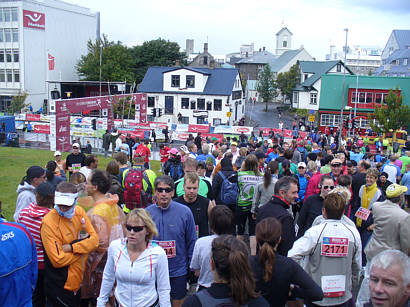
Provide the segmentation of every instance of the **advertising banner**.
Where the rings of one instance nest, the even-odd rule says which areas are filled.
[[[26,120],[29,121],[40,121],[41,119],[41,115],[39,114],[26,114]]]
[[[48,124],[41,124],[40,123],[32,125],[34,126],[33,130],[35,133],[50,134],[50,125]]]
[[[201,125],[189,124],[188,127],[188,132],[195,133],[201,132],[202,133],[209,133],[209,125]]]
[[[41,30],[45,30],[45,14],[43,13],[26,10],[23,10],[23,27],[27,28],[31,28]]]

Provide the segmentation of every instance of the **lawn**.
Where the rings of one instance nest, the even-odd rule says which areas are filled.
[[[17,195],[16,191],[17,187],[21,180],[26,174],[26,170],[33,165],[45,166],[47,162],[54,159],[52,151],[20,148],[0,147],[0,199],[2,203],[2,213],[8,221],[13,221],[13,216],[15,209]],[[105,158],[101,155],[98,155],[100,169],[105,169],[111,158]],[[151,168],[159,175],[159,161],[151,161]],[[67,153],[63,153],[63,159],[69,154]]]

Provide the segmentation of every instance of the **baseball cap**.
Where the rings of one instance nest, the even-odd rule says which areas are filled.
[[[265,154],[263,152],[259,151],[257,151],[256,153],[255,151],[255,156],[259,159],[266,158]]]
[[[305,162],[299,162],[297,166],[299,169],[301,167],[306,168],[306,166]]]
[[[189,152],[188,148],[186,147],[188,146],[182,145],[179,149],[180,151],[184,151],[183,152],[188,154]]]
[[[169,152],[170,154],[177,155],[178,154],[178,150],[176,148],[172,148]]]
[[[340,159],[336,158],[331,161],[331,165],[338,164],[340,164],[341,166],[342,162]]]
[[[78,143],[73,143],[72,147],[74,148],[75,147],[80,148],[80,144]]]
[[[36,187],[35,192],[42,196],[45,196],[54,195],[55,190],[53,186],[46,182],[44,182],[42,183]]]
[[[45,175],[45,171],[42,167],[38,166],[30,166],[32,167],[28,168],[26,172],[27,180],[30,181],[35,178],[39,178]]]
[[[60,151],[55,151],[54,156],[58,156],[62,154],[61,153]]]
[[[239,145],[235,142],[231,142],[230,146],[231,145],[232,146],[236,146]]]
[[[386,195],[388,198],[392,198],[397,197],[406,192],[407,192],[408,188],[405,186],[404,186],[397,184],[392,184],[388,186],[386,190]]]

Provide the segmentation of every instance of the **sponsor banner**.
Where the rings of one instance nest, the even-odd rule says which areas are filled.
[[[182,141],[186,141],[188,139],[189,135],[189,133],[185,132],[178,132],[174,131],[172,134],[172,140]],[[158,139],[158,134],[157,137]]]
[[[97,135],[97,131],[90,128],[83,128],[75,127],[71,127],[70,130],[70,135],[73,136],[81,136],[96,137]]]
[[[39,114],[26,114],[26,120],[29,121],[40,121],[41,119],[41,115]]]
[[[117,130],[122,134],[127,135],[129,135],[133,137],[133,138],[138,137],[141,139],[143,139],[145,135],[145,131],[143,130],[134,130],[122,129]]]
[[[172,130],[175,130],[177,132],[184,132],[188,131],[188,126],[190,125],[186,124],[177,124],[175,129]]]
[[[26,120],[26,113],[23,113],[15,115],[15,120],[22,120],[22,121]]]
[[[50,115],[46,115],[42,114],[40,116],[40,121],[43,122],[50,122]]]
[[[54,70],[55,66],[55,57],[50,54],[48,54],[48,66],[50,71],[53,70]]]
[[[41,30],[45,30],[45,14],[43,13],[26,10],[23,10],[23,27],[28,28],[38,29]]]
[[[239,126],[232,126],[233,132],[231,133],[239,134],[244,133],[246,135],[250,135],[253,130],[253,127]]]
[[[166,128],[167,127],[168,127],[170,131],[171,131],[171,130],[167,123],[153,122],[148,123],[150,124],[150,128],[153,129],[161,129],[161,130]]]
[[[36,133],[50,134],[50,125],[48,124],[34,124],[33,131]]]
[[[188,132],[195,133],[201,132],[202,133],[209,133],[209,125],[201,125],[189,124],[188,127]]]
[[[24,121],[15,121],[15,129],[17,129],[22,130],[24,127]]]
[[[214,128],[214,133],[220,134],[220,133],[224,134],[226,133],[230,134],[228,133],[233,133],[233,130],[231,126],[219,125]]]

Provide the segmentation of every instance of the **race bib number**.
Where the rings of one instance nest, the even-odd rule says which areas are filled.
[[[323,237],[323,241],[321,247],[321,255],[331,257],[346,257],[348,253],[349,242],[348,238]]]
[[[152,240],[150,243],[151,246],[155,246],[155,244],[163,248],[167,256],[167,258],[172,258],[176,257],[176,247],[175,240],[165,241],[158,241]]]
[[[345,295],[345,288],[346,276],[344,275],[333,275],[329,276],[322,276],[321,278],[321,282],[323,293],[324,293],[324,297],[332,298],[337,297],[341,297]]]
[[[81,163],[75,163],[71,165],[73,166],[72,167],[73,171],[77,171],[81,169]]]
[[[358,218],[362,219],[363,221],[367,221],[368,218],[371,212],[370,210],[363,207],[360,207],[357,211],[355,215]]]

